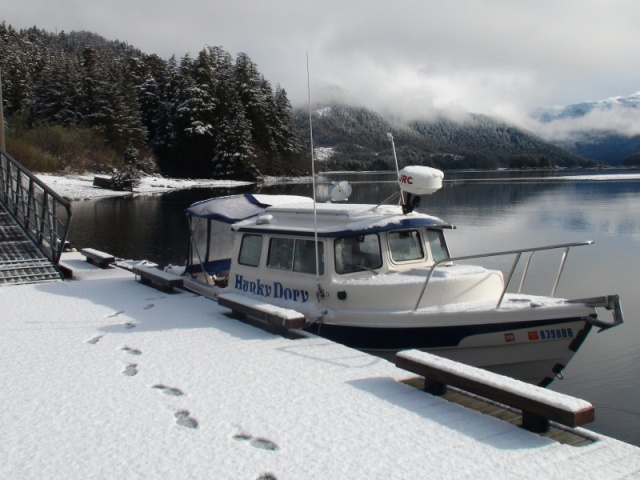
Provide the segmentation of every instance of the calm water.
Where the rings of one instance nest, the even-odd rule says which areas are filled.
[[[640,290],[640,174],[573,176],[579,173],[482,172],[447,174],[442,190],[424,199],[420,209],[455,224],[457,228],[446,233],[453,255],[459,255],[589,240],[595,241],[594,245],[572,249],[557,292],[559,296],[574,298],[620,294],[626,323],[616,328],[597,335],[594,330],[564,372],[564,378],[553,383],[550,388],[588,400],[596,406],[596,420],[588,428],[636,445],[640,445]],[[253,187],[241,189],[197,189],[156,196],[103,199],[76,203],[70,239],[75,247],[91,246],[123,258],[152,260],[162,265],[182,263],[186,255],[188,232],[183,210],[190,204],[203,199],[245,191],[258,191]],[[396,188],[389,174],[344,174],[326,179],[351,180],[354,191],[349,203],[376,203],[395,192]],[[531,293],[549,294],[552,278],[557,270],[559,255],[546,254],[534,259],[534,266],[551,267],[549,276],[533,268],[525,290]],[[285,185],[261,189],[259,193],[285,193],[311,196],[312,185]],[[316,185],[317,200],[323,200],[328,196],[329,184]],[[610,321],[609,312],[603,311],[600,318]]]

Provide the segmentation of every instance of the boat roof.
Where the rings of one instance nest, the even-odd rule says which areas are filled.
[[[288,204],[296,204],[313,203],[312,199],[307,197],[291,195],[274,195],[258,194],[254,195],[246,193],[208,199],[195,203],[185,210],[185,214],[189,217],[194,217],[210,219],[230,224],[249,218],[256,216],[262,213],[270,206]]]
[[[301,204],[283,204],[266,208],[264,213],[237,223],[233,226],[234,230],[244,232],[281,233],[309,236],[316,234],[321,237],[348,236],[392,230],[421,227],[444,228],[453,228],[453,226],[439,218],[422,213],[414,212],[406,215],[402,213],[402,207],[397,205],[347,204],[323,203],[314,204],[309,202]]]

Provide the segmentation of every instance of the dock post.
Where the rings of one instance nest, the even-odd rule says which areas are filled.
[[[550,428],[550,421],[542,416],[523,410],[522,413],[522,428],[537,433],[545,433],[549,432]]]
[[[445,383],[430,379],[425,378],[424,383],[424,391],[431,394],[435,396],[444,396],[447,392],[447,386]]]

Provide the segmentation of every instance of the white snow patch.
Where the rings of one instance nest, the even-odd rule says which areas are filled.
[[[402,383],[410,374],[379,358],[312,336],[295,341],[275,336],[227,317],[228,311],[209,299],[184,291],[170,295],[139,284],[131,273],[120,269],[98,270],[72,281],[0,287],[0,338],[0,382],[2,386],[0,478],[38,479],[105,478],[279,478],[331,478],[370,479],[437,478],[556,478],[628,478],[640,475],[640,449],[604,436],[590,446],[576,447],[560,444],[507,423],[435,397]]]
[[[407,350],[397,353],[400,357],[420,363],[425,363],[445,372],[457,375],[466,379],[478,381],[491,387],[500,389],[508,393],[518,394],[548,405],[577,412],[591,408],[592,404],[586,401],[557,392],[549,390],[485,370],[466,365],[425,352],[414,350]]]
[[[265,302],[262,300],[244,295],[235,293],[225,293],[220,295],[220,296],[235,302],[249,306],[260,310],[264,312],[274,314],[286,319],[295,319],[300,317],[301,313],[295,310],[289,308],[285,308],[269,303]]]
[[[315,147],[314,150],[314,157],[316,161],[320,162],[329,160],[335,153],[335,149],[332,147]]]
[[[42,173],[37,173],[36,176],[60,195],[77,201],[103,197],[124,196],[135,194],[145,194],[164,193],[178,189],[228,187],[246,185],[250,182],[228,181],[205,179],[175,179],[167,178],[156,175],[143,176],[138,187],[132,192],[108,190],[93,185],[94,177],[103,175],[86,174],[80,175],[66,175]]]
[[[350,279],[343,281],[343,285],[386,285],[409,284],[424,284],[428,276],[429,268],[415,268],[410,270],[402,272],[393,272]],[[486,275],[492,273],[500,273],[494,270],[488,270],[481,266],[465,265],[456,265],[458,264],[445,267],[436,268],[433,273],[430,282],[436,282],[440,279],[445,279],[458,276],[473,275]]]

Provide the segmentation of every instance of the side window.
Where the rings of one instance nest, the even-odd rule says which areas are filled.
[[[288,238],[272,238],[269,247],[269,253],[267,263],[267,267],[303,273],[316,274],[316,258],[315,254],[314,241]],[[319,242],[319,274],[324,275],[324,259],[323,244]]]
[[[267,263],[267,267],[285,270],[291,270],[292,268],[293,261],[294,239],[286,238],[272,238],[270,241],[269,253]]]
[[[431,253],[434,261],[439,261],[445,259],[450,258],[449,252],[446,243],[443,231],[441,230],[435,230],[427,229],[427,239],[430,246]]]
[[[409,231],[393,231],[388,234],[392,260],[395,262],[409,261],[422,259],[424,255],[419,233],[416,229]]]
[[[254,235],[248,234],[243,236],[240,252],[238,260],[239,264],[251,266],[255,267],[259,266],[262,248],[262,243],[263,239],[261,235]]]
[[[335,244],[335,258],[336,272],[340,274],[365,271],[380,268],[382,267],[382,260],[379,236],[376,234],[370,234],[336,239]]]
[[[296,240],[295,246],[293,270],[297,272],[316,274],[316,261],[315,242],[312,240]],[[324,258],[323,243],[319,241],[318,245],[319,275],[324,275]]]

